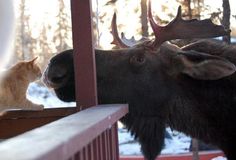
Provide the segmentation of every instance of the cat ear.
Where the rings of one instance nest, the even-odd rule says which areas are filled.
[[[33,59],[28,62],[30,63],[35,63],[35,61],[39,58],[37,57],[33,58]]]

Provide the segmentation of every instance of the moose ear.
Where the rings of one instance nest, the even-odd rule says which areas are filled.
[[[207,54],[195,51],[184,51],[180,53],[177,56],[180,63],[177,63],[181,65],[181,72],[188,75],[193,78],[195,79],[204,80],[217,80],[230,75],[234,73],[236,71],[236,67],[234,64],[223,58],[218,56],[212,55]]]

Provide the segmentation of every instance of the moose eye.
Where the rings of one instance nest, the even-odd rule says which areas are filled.
[[[137,56],[136,54],[134,57],[133,55],[130,59],[130,63],[136,66],[139,66],[144,64],[146,60],[144,56],[143,55],[139,55]]]

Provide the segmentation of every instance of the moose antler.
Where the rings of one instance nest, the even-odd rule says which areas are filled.
[[[116,18],[116,13],[114,13],[113,16],[111,26],[111,33],[113,37],[113,42],[112,40],[111,44],[114,44],[121,48],[129,48],[130,46],[124,43],[119,37],[117,29]]]
[[[190,20],[184,20],[182,19],[182,15],[181,6],[179,6],[178,11],[176,16],[170,23],[165,26],[161,26],[155,23],[154,19],[153,18],[151,8],[151,4],[150,0],[149,0],[148,5],[148,17],[155,36],[155,40],[153,42],[150,47],[154,48],[158,47],[164,42],[169,40],[178,39],[200,38],[208,38],[221,36],[226,35],[231,31],[229,30],[225,30],[225,29],[222,25],[218,25],[211,23],[213,22],[209,19],[201,20],[194,19]]]
[[[113,44],[119,47],[120,48],[128,48],[132,47],[137,44],[141,42],[145,41],[148,39],[145,37],[143,37],[139,40],[135,40],[135,39],[133,35],[130,39],[126,38],[125,34],[122,31],[121,35],[121,39],[119,36],[117,28],[116,17],[116,13],[114,13],[113,16],[111,26],[111,33],[113,37],[113,41],[110,43]]]
[[[125,34],[123,33],[125,32],[121,32],[121,40],[126,44],[131,47],[132,46],[136,45],[137,43],[137,42],[134,37],[133,35],[130,39],[126,38]]]

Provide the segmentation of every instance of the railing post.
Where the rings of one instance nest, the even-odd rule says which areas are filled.
[[[94,49],[93,44],[94,46],[93,37],[92,27],[91,6],[91,0],[71,0],[72,24],[72,30],[74,54],[75,79],[76,85],[75,83],[76,89],[76,96],[77,108],[78,106],[82,109],[96,105],[97,105],[97,95],[96,74],[96,70]],[[102,140],[102,147],[100,151],[101,156],[101,160],[108,159],[112,158],[112,160],[119,160],[118,149],[117,127],[114,128],[117,124],[114,124],[113,129],[116,131],[112,133],[115,139],[114,145],[112,147],[117,152],[112,155],[109,155],[110,149],[108,145],[109,136],[106,136],[107,132],[105,131],[101,136],[106,138]],[[97,144],[93,143],[93,155],[90,159],[98,160],[96,151],[98,151]]]
[[[72,29],[74,56],[75,77],[76,85],[75,83],[76,89],[76,99],[77,105],[81,108],[85,108],[97,105],[96,75],[95,62],[95,57],[93,45],[92,23],[91,10],[91,0],[71,0],[72,23]]]

